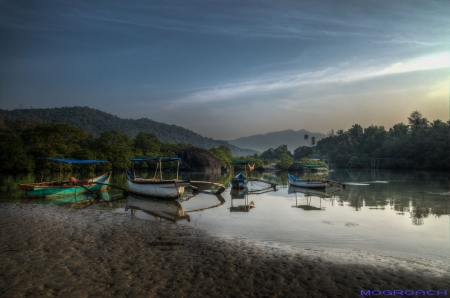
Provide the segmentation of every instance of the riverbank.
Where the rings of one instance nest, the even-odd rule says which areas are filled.
[[[272,247],[256,245],[244,240],[227,240],[209,235],[206,231],[166,222],[140,220],[129,215],[89,209],[78,210],[53,206],[9,204],[0,204],[0,297],[46,296],[83,297],[250,297],[361,297],[360,290],[450,290],[450,271],[411,261],[380,256],[363,252],[347,251],[339,257],[321,250],[289,252]]]

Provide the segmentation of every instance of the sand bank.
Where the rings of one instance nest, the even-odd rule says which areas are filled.
[[[62,207],[35,205],[0,204],[0,297],[167,297],[361,297],[360,290],[446,290],[450,293],[450,273],[444,266],[440,268],[410,260],[384,257],[362,252],[348,251],[338,257],[321,250],[286,251],[268,246],[257,245],[242,239],[229,240],[212,236],[205,231],[166,222],[140,220],[129,215],[89,209],[76,210]]]

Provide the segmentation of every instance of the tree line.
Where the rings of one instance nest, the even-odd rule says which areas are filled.
[[[301,146],[295,149],[293,154],[288,150],[287,145],[281,145],[275,149],[271,148],[258,155],[254,155],[262,164],[275,163],[281,169],[286,169],[295,162],[305,163],[316,162],[311,160],[323,160],[339,168],[358,168],[371,167],[371,159],[382,159],[384,168],[408,169],[450,169],[450,121],[444,122],[440,120],[429,121],[418,111],[413,111],[408,118],[408,124],[399,123],[388,129],[383,126],[372,125],[365,128],[356,123],[346,131],[342,130],[328,132],[328,136],[318,141],[313,136],[310,140],[308,135],[303,136],[310,146]]]
[[[280,169],[287,169],[295,162],[311,163],[313,159],[324,159],[331,162],[337,167],[361,168],[370,166],[371,158],[385,158],[384,166],[390,168],[425,169],[448,169],[450,164],[449,154],[450,134],[450,123],[437,120],[430,122],[417,111],[413,111],[408,119],[408,124],[399,123],[387,130],[382,126],[372,125],[364,129],[356,123],[345,132],[341,129],[336,132],[331,130],[326,138],[316,141],[311,138],[310,146],[301,146],[295,149],[293,154],[288,150],[287,145],[281,145],[275,149],[271,148],[262,153],[236,158],[229,147],[223,145],[207,150],[221,162],[222,166],[230,167],[233,160],[244,160],[259,166],[275,163]],[[145,132],[139,132],[134,139],[113,129],[101,132],[97,137],[71,125],[56,122],[44,123],[21,119],[0,121],[0,172],[28,172],[44,168],[51,170],[59,169],[60,165],[55,165],[44,161],[42,157],[60,157],[80,159],[101,159],[110,161],[108,163],[89,166],[91,170],[125,169],[131,166],[129,158],[136,157],[176,156],[176,151],[193,146],[183,142],[177,144],[159,140],[156,134]],[[151,167],[152,165],[141,163],[138,167]],[[71,164],[63,167],[72,168]]]
[[[41,124],[25,120],[8,120],[3,122],[0,128],[0,172],[28,172],[38,169],[45,169],[54,170],[59,169],[60,165],[45,161],[42,157],[58,157],[63,158],[108,160],[109,163],[89,165],[90,170],[109,170],[113,168],[122,169],[131,167],[130,157],[176,156],[175,151],[193,146],[185,143],[176,144],[169,142],[161,142],[155,134],[142,132],[133,138],[120,133],[116,130],[104,131],[97,137],[71,125],[54,122]],[[70,165],[62,165],[66,168],[78,167]]]
[[[174,125],[170,125],[145,118],[137,119],[123,119],[111,114],[99,110],[86,107],[64,107],[60,108],[38,109],[18,109],[10,111],[0,109],[0,122],[3,120],[15,120],[26,119],[31,122],[41,124],[55,121],[59,123],[64,123],[83,130],[95,137],[99,137],[103,131],[109,131],[116,130],[121,133],[134,138],[141,132],[153,133],[158,136],[158,139],[164,142],[171,142],[175,144],[182,143],[189,143],[200,148],[208,148],[217,147],[223,145],[229,147],[235,155],[243,155],[252,154],[256,151],[248,149],[243,149],[230,145],[227,141],[215,140],[211,138],[205,137],[188,129]]]

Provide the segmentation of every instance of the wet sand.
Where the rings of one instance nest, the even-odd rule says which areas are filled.
[[[0,204],[0,297],[192,297],[361,297],[360,290],[446,290],[450,296],[450,273],[445,263],[440,268],[426,263],[375,255],[370,253],[353,251],[303,250],[296,251],[259,245],[242,239],[225,239],[210,235],[205,231],[166,222],[140,220],[129,215],[90,209],[77,210],[63,207],[35,205]]]

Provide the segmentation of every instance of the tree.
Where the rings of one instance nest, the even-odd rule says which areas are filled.
[[[71,126],[67,124],[53,123],[39,124],[33,128],[24,130],[22,133],[25,146],[28,148],[28,152],[36,158],[47,157],[71,157],[71,153],[81,148],[80,143],[87,139],[87,134],[80,129]]]
[[[422,132],[426,130],[428,126],[428,122],[429,123],[427,119],[422,117],[422,115],[419,111],[415,110],[417,111],[413,111],[408,118],[410,129],[411,132],[414,133]]]
[[[231,150],[226,146],[222,145],[216,148],[212,148],[209,150],[208,151],[215,157],[219,160],[222,166],[230,167],[231,165],[232,157]]]
[[[389,130],[389,134],[394,137],[400,137],[398,138],[406,137],[408,133],[408,125],[402,124],[404,123],[398,123],[400,124],[396,124],[391,128]]]
[[[313,152],[313,148],[305,146],[301,146],[294,150],[294,159],[297,160],[302,159],[300,158],[306,157],[312,154]]]
[[[310,144],[309,141],[309,135],[307,134],[304,135],[304,140],[309,144]]]
[[[280,161],[277,163],[277,167],[281,169],[282,170],[287,170],[293,163],[294,159],[287,154],[283,154],[281,157]]]
[[[103,131],[100,136],[97,140],[95,144],[95,149],[109,161],[114,168],[126,169],[130,164],[130,160],[129,160],[132,156],[133,149],[132,144],[132,140],[128,136],[120,134],[117,130]]]
[[[134,142],[134,148],[140,150],[142,153],[144,157],[153,157],[159,155],[161,142],[159,140],[156,134],[154,134],[143,132],[141,132],[135,137]]]
[[[33,159],[27,153],[24,145],[22,140],[18,134],[11,132],[0,132],[0,163],[2,171],[15,172],[32,171],[35,165]]]

